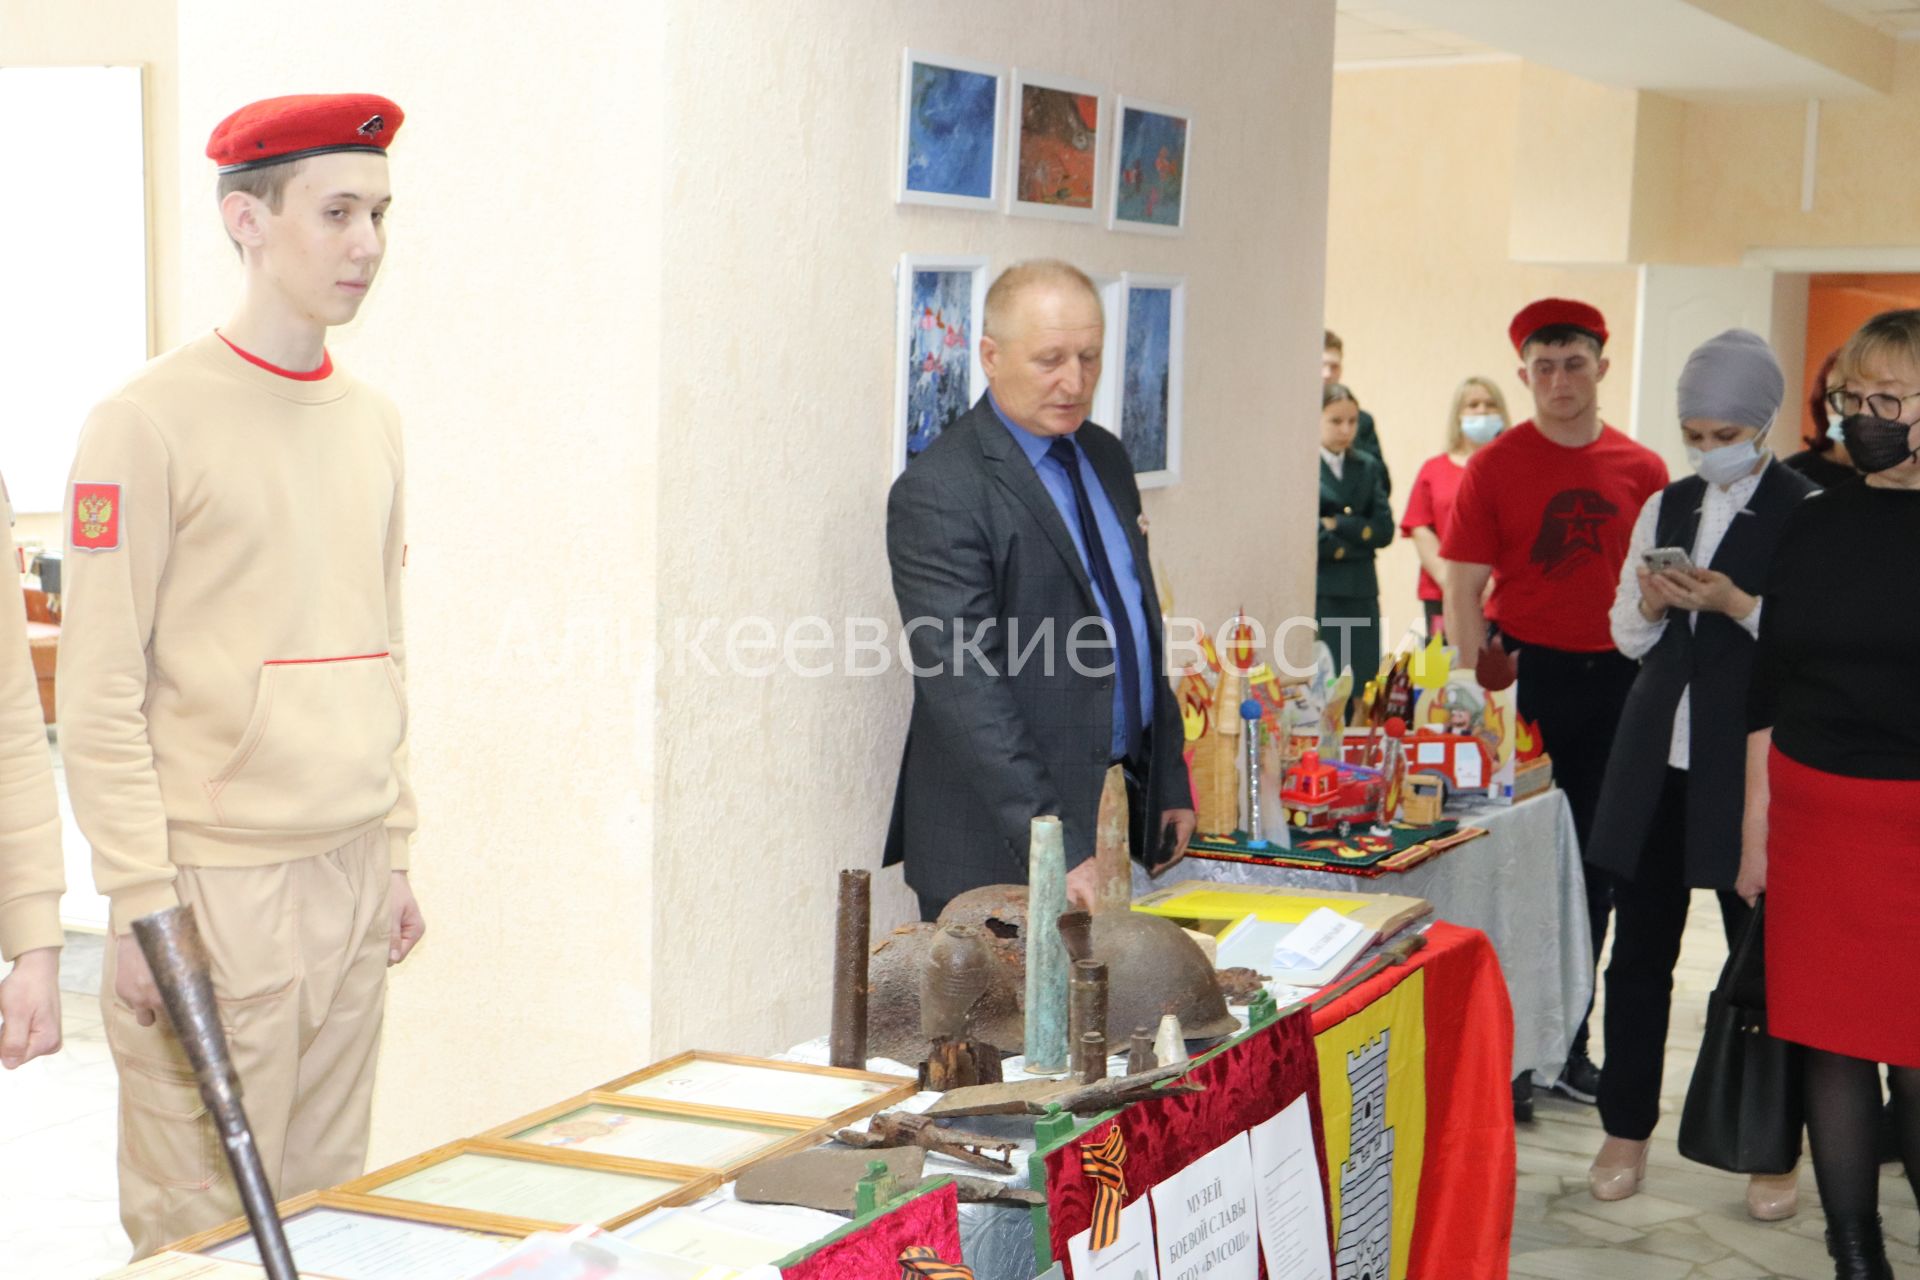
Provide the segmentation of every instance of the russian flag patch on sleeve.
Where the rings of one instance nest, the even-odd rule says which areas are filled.
[[[120,548],[121,488],[118,484],[76,483],[73,490],[71,541],[74,548],[80,550],[112,550]]]

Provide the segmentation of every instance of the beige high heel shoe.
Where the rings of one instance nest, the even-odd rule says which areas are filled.
[[[1755,1220],[1763,1222],[1779,1221],[1795,1216],[1798,1206],[1798,1166],[1784,1175],[1750,1175],[1746,1198],[1749,1215]]]
[[[1594,1199],[1605,1202],[1624,1200],[1638,1192],[1644,1179],[1650,1140],[1632,1140],[1607,1136],[1589,1171],[1589,1187]]]

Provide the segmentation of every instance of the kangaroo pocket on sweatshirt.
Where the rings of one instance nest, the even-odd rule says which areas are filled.
[[[392,757],[404,735],[404,700],[398,669],[387,652],[346,657],[271,661],[262,664],[251,717],[230,757],[205,784],[216,826],[290,832],[342,830],[386,815],[399,791]]]

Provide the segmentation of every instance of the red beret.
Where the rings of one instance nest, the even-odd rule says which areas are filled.
[[[238,109],[214,128],[205,153],[219,165],[219,173],[227,174],[331,152],[350,151],[384,153],[405,118],[399,106],[386,97],[369,94],[291,95],[260,101]]]
[[[1580,301],[1558,298],[1544,298],[1531,303],[1516,314],[1510,324],[1509,336],[1517,352],[1521,352],[1527,340],[1542,329],[1554,326],[1571,326],[1590,332],[1604,345],[1608,333],[1603,315],[1597,308]]]

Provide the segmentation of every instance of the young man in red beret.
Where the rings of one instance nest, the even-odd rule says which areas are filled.
[[[406,875],[416,809],[408,781],[401,586],[404,549],[402,429],[391,402],[332,365],[326,331],[355,317],[382,263],[390,191],[386,150],[404,118],[395,103],[369,94],[280,98],[244,107],[215,128],[207,152],[219,165],[219,212],[244,266],[242,295],[225,325],[153,361],[92,411],[72,471],[58,715],[74,813],[93,848],[96,883],[112,904],[102,992],[106,1030],[120,1076],[119,1168],[122,1218],[138,1256],[237,1215],[240,1203],[189,1068],[129,927],[134,919],[182,902],[194,907],[254,1134],[275,1195],[283,1198],[334,1184],[362,1172],[388,964],[400,963],[425,930]]]
[[[1660,456],[1600,420],[1597,389],[1607,372],[1605,320],[1599,310],[1583,302],[1549,297],[1531,304],[1515,315],[1508,334],[1523,362],[1518,375],[1534,396],[1535,415],[1477,452],[1466,470],[1441,550],[1452,569],[1444,587],[1446,626],[1464,664],[1474,666],[1489,646],[1487,670],[1517,664],[1519,715],[1539,726],[1584,849],[1590,832],[1613,733],[1638,667],[1613,645],[1608,615],[1636,517],[1647,498],[1668,483]],[[1595,1102],[1599,1074],[1587,1051],[1589,1030],[1583,1018],[1556,1089],[1582,1102]],[[1593,955],[1597,964],[1609,917],[1610,889],[1605,873],[1585,867]],[[1530,1085],[1516,1081],[1516,1105],[1530,1115]],[[1495,585],[1483,613],[1481,602],[1490,577]]]

